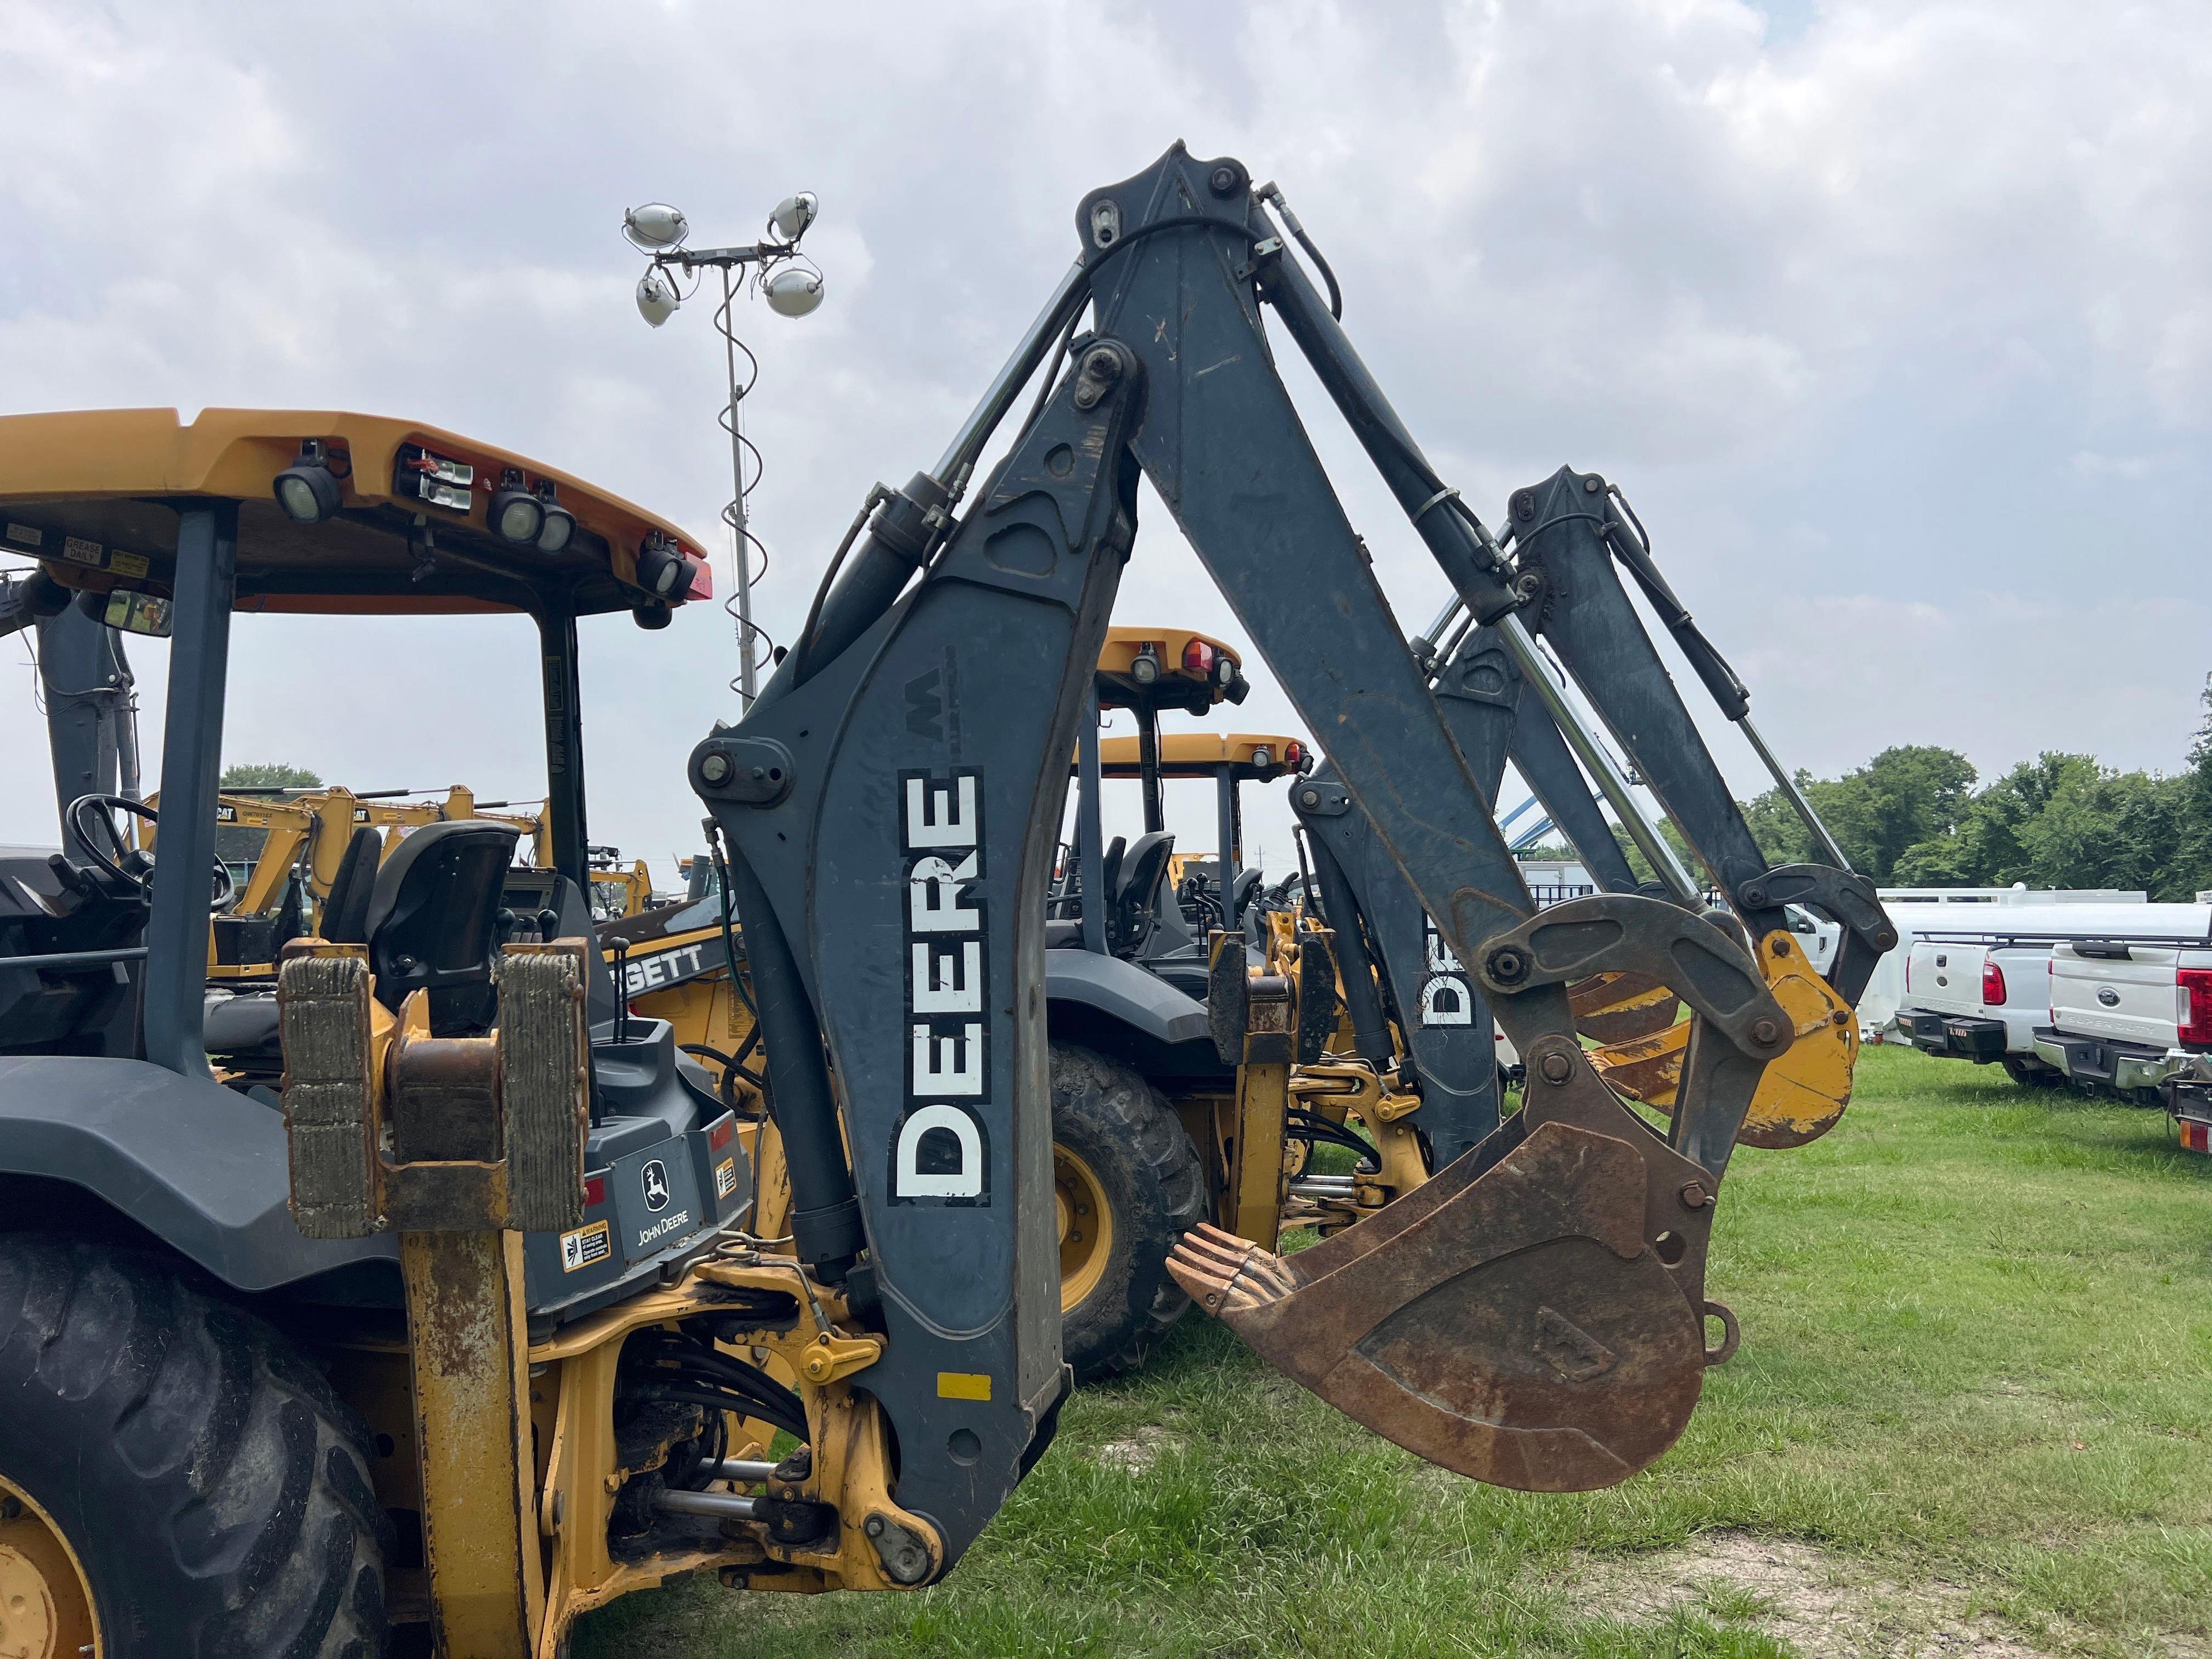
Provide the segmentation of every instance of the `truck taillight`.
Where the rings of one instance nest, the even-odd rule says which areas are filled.
[[[2001,1006],[2006,1003],[2008,995],[2005,978],[2001,967],[1993,957],[1985,957],[1982,975],[1981,998],[1984,1006]]]
[[[1182,666],[1186,672],[1202,678],[1210,676],[1214,665],[1216,653],[1212,647],[1202,640],[1192,639],[1187,644],[1182,657]]]
[[[2177,973],[2178,986],[2185,1002],[2177,1034],[2179,1041],[2185,1045],[2212,1047],[2212,969],[2180,968]]]

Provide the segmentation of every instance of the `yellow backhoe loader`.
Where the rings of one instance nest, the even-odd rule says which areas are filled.
[[[1178,146],[1077,208],[1079,258],[948,449],[902,488],[873,492],[825,574],[805,627],[743,719],[704,734],[686,760],[744,933],[744,975],[774,1132],[720,1099],[663,1022],[621,995],[597,944],[590,904],[579,653],[593,617],[660,627],[711,588],[684,532],[574,476],[489,444],[415,422],[331,411],[164,410],[0,418],[0,544],[29,568],[0,595],[0,627],[34,626],[56,661],[117,648],[116,628],[170,634],[158,860],[117,817],[155,820],[114,779],[117,746],[51,723],[57,780],[88,778],[51,857],[0,853],[0,1567],[12,1643],[46,1654],[380,1659],[396,1621],[465,1659],[557,1659],[578,1617],[636,1588],[706,1571],[752,1591],[901,1591],[941,1578],[1048,1448],[1073,1375],[1064,1356],[1047,985],[1048,898],[1069,775],[1147,476],[1297,708],[1340,785],[1528,1071],[1522,1108],[1410,1192],[1309,1249],[1279,1255],[1203,1224],[1176,1246],[1170,1271],[1206,1310],[1286,1375],[1416,1455],[1470,1478],[1538,1492],[1622,1481],[1661,1457],[1735,1348],[1707,1255],[1729,1158],[1764,1076],[1808,1035],[1768,987],[1782,905],[1817,902],[1845,927],[1840,983],[1893,937],[1869,886],[1833,864],[1772,867],[1711,796],[1718,774],[1626,599],[1656,572],[1605,480],[1566,468],[1509,500],[1503,541],[1437,478],[1290,246],[1319,256],[1271,185]],[[231,614],[442,613],[533,629],[542,658],[550,858],[519,860],[520,826],[479,817],[414,829],[366,881],[333,885],[316,935],[284,948],[275,993],[234,996],[219,1045],[205,998],[210,914],[231,896],[214,842]],[[1311,364],[1469,612],[1533,670],[1540,629],[1603,703],[1632,680],[1644,718],[1623,737],[1726,900],[1725,912],[1609,892],[1536,910],[1276,370],[1270,319]],[[1655,1126],[1584,1060],[1566,987],[1607,972],[1664,980],[1691,1011],[1669,1121]],[[1298,1060],[1291,992],[1316,953],[1252,960],[1240,931],[1209,939],[1206,1035],[1250,1075]],[[1660,615],[1711,689],[1724,668],[1677,606]]]

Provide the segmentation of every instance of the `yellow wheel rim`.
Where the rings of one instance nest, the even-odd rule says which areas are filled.
[[[88,1579],[65,1536],[46,1511],[19,1487],[0,1474],[0,1659],[76,1659],[101,1654],[102,1646]]]
[[[1063,1316],[1078,1307],[1098,1287],[1110,1258],[1114,1242],[1114,1219],[1103,1188],[1088,1164],[1079,1157],[1055,1143],[1054,1155],[1059,1231],[1061,1301]]]

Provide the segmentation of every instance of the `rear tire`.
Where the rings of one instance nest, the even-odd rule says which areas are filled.
[[[1089,1049],[1054,1042],[1050,1052],[1055,1164],[1065,1202],[1071,1189],[1103,1201],[1108,1236],[1097,1240],[1097,1216],[1069,1215],[1070,1228],[1091,1227],[1099,1254],[1083,1257],[1079,1279],[1069,1270],[1075,1252],[1063,1238],[1063,1350],[1079,1382],[1132,1369],[1188,1310],[1188,1298],[1167,1274],[1165,1259],[1183,1234],[1206,1218],[1203,1166],[1179,1119],[1163,1097],[1133,1068]],[[1066,1297],[1079,1288],[1081,1296],[1071,1306]]]
[[[2063,1086],[2067,1080],[2064,1073],[2039,1061],[2008,1054],[2000,1061],[2009,1079],[2021,1087],[2045,1089]]]
[[[382,1659],[387,1650],[384,1554],[389,1525],[368,1481],[364,1431],[315,1367],[263,1322],[188,1288],[161,1257],[17,1233],[0,1237],[0,1476],[43,1508],[74,1553],[97,1612],[105,1659]]]

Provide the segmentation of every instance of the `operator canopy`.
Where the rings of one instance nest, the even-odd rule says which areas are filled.
[[[1158,740],[1158,773],[1168,779],[1213,777],[1225,768],[1239,781],[1265,781],[1310,770],[1314,755],[1302,740],[1277,734],[1188,732],[1162,733]],[[1120,779],[1140,777],[1143,769],[1140,739],[1134,736],[1121,736],[1100,740],[1101,775]]]
[[[168,595],[173,590],[179,513],[211,498],[235,501],[239,515],[236,608],[242,611],[418,614],[509,610],[590,614],[629,610],[657,627],[672,605],[712,594],[705,559],[674,525],[563,471],[431,426],[347,412],[205,410],[188,425],[171,409],[51,412],[0,417],[0,550],[37,559],[52,579],[76,591]],[[109,621],[143,632],[167,632],[160,607],[111,603]]]

